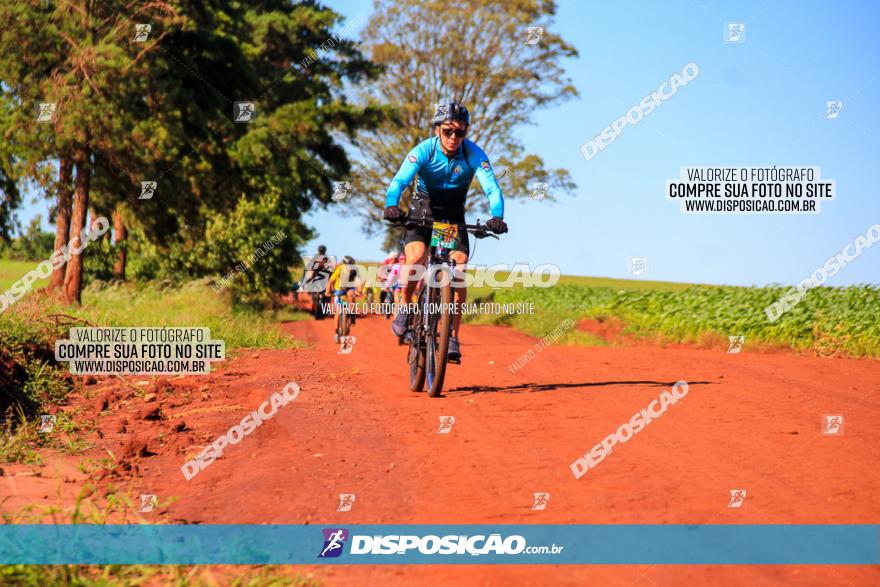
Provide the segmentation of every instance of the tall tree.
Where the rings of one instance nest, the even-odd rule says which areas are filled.
[[[139,123],[132,106],[142,102],[147,73],[144,57],[166,33],[162,30],[178,24],[173,6],[160,0],[142,4],[120,0],[97,2],[86,0],[44,1],[0,3],[0,20],[8,25],[0,33],[0,80],[9,90],[19,108],[5,120],[5,134],[14,138],[19,147],[15,155],[26,178],[50,161],[73,162],[76,185],[68,237],[78,247],[79,235],[85,226],[95,159],[100,156],[112,160],[120,152],[139,153],[141,146],[131,144],[130,138]],[[67,301],[79,303],[82,280],[82,253],[76,252],[70,258],[64,274],[64,293]],[[144,43],[134,42],[135,24],[145,21],[157,25],[158,31],[153,40]],[[64,181],[59,181],[59,201],[66,188]],[[66,210],[59,205],[59,214],[64,215]]]
[[[59,163],[59,171],[57,193],[57,202],[55,219],[56,229],[56,236],[54,244],[54,250],[59,250],[62,246],[67,245],[69,241],[73,195],[72,180],[72,161],[67,157],[62,157]],[[66,264],[54,267],[50,281],[49,290],[53,291],[59,288],[64,284],[66,272]]]
[[[68,238],[78,239],[89,209],[108,216],[123,202],[129,210],[127,227],[163,247],[200,251],[212,225],[237,212],[251,216],[269,209],[290,228],[288,242],[272,260],[285,268],[297,259],[296,247],[311,235],[302,217],[311,207],[331,203],[333,180],[349,173],[350,164],[338,138],[375,124],[382,117],[382,107],[357,107],[345,101],[345,88],[376,75],[377,68],[365,60],[351,41],[335,37],[333,29],[343,22],[340,15],[315,3],[284,0],[176,0],[141,2],[130,0],[36,0],[0,4],[0,22],[10,25],[0,30],[0,81],[8,88],[15,112],[4,122],[3,135],[19,143],[16,158],[20,177],[31,179],[51,168],[58,178],[59,161],[71,161],[75,186]],[[181,264],[181,271],[208,272],[230,267],[207,266],[209,257],[217,264],[233,262],[242,251],[231,251],[223,255],[197,256]],[[73,256],[63,278],[68,299],[77,302],[82,281],[80,257]],[[246,124],[232,120],[237,102],[253,102],[257,114]],[[132,40],[136,23],[151,23],[148,38],[137,43]],[[332,40],[332,52],[306,67],[309,55]],[[36,121],[37,103],[55,104],[47,122]],[[156,181],[153,197],[141,199],[141,182]],[[262,202],[258,207],[242,207],[242,201]]]
[[[74,161],[76,173],[74,202],[71,217],[70,247],[74,251],[68,262],[64,282],[65,299],[69,302],[80,303],[80,299],[82,283],[82,254],[79,250],[85,248],[82,239],[82,231],[86,224],[87,213],[89,202],[89,193],[92,171],[90,159],[91,153],[86,149],[81,149],[76,152]]]
[[[8,241],[12,227],[12,212],[21,204],[21,195],[19,191],[13,153],[16,146],[4,132],[0,137],[0,241]],[[12,104],[8,96],[0,85],[0,131],[7,125],[5,118]]]
[[[298,260],[296,249],[312,236],[302,217],[310,208],[330,204],[334,180],[349,174],[350,162],[336,138],[375,124],[383,115],[383,107],[358,107],[345,101],[345,88],[373,78],[379,70],[362,56],[352,42],[333,33],[344,21],[336,12],[312,3],[292,3],[287,0],[267,0],[253,3],[227,2],[181,2],[177,10],[192,24],[169,33],[163,40],[159,52],[148,55],[152,74],[146,97],[167,135],[173,138],[171,146],[163,148],[165,159],[158,159],[143,169],[142,179],[158,178],[156,197],[142,201],[132,198],[128,203],[137,231],[162,247],[197,251],[210,235],[226,232],[215,225],[239,213],[250,215],[254,210],[241,207],[242,200],[271,202],[275,214],[287,222],[290,246],[283,249],[286,254],[266,260],[286,267]],[[195,274],[216,271],[228,272],[242,251],[226,249],[199,256],[197,263],[182,264],[178,269]],[[251,102],[255,107],[255,116],[247,124],[233,121],[236,102]],[[332,41],[332,53],[306,66],[309,54]],[[264,214],[268,209],[261,204],[255,208]]]
[[[128,231],[124,219],[122,215],[121,204],[113,211],[113,223],[114,243],[117,249],[116,253],[117,258],[113,268],[113,274],[116,279],[125,280],[126,276],[127,252],[127,244]]]
[[[360,96],[367,103],[382,103],[396,106],[396,115],[379,128],[360,133],[353,142],[359,153],[351,179],[354,200],[369,232],[379,230],[385,190],[404,157],[417,143],[431,135],[429,124],[436,103],[458,100],[470,109],[472,120],[470,137],[488,153],[496,169],[508,169],[501,182],[506,198],[526,197],[533,183],[548,183],[550,195],[569,193],[575,188],[567,170],[547,168],[539,156],[529,153],[515,134],[518,127],[532,123],[533,113],[577,94],[560,63],[563,58],[577,56],[576,50],[551,30],[557,4],[551,0],[376,0],[374,12],[362,40],[373,61],[384,67],[384,76]],[[484,198],[472,199],[467,208],[487,212]],[[529,37],[529,27],[543,27],[539,38]],[[406,205],[411,197],[410,191],[403,196]]]

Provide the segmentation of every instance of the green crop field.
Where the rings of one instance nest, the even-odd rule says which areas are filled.
[[[676,288],[644,288],[644,282],[619,281],[616,287],[586,285],[589,281],[580,282],[575,279],[550,288],[513,288],[497,289],[483,298],[502,303],[533,303],[534,315],[478,317],[475,321],[508,324],[537,336],[544,336],[567,317],[590,319],[618,319],[624,326],[624,333],[638,337],[655,336],[674,342],[698,342],[709,334],[726,338],[733,335],[744,335],[747,345],[755,343],[784,346],[803,351],[813,351],[823,355],[840,354],[861,357],[880,357],[880,287],[867,285],[843,287],[820,287],[809,290],[801,301],[776,321],[770,323],[763,309],[787,292],[789,287],[743,287],[675,284]],[[640,287],[630,287],[637,282]]]

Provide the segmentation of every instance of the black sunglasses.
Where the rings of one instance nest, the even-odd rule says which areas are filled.
[[[453,136],[459,138],[463,138],[466,134],[468,130],[458,130],[447,128],[442,128],[441,131],[444,137],[449,138]]]

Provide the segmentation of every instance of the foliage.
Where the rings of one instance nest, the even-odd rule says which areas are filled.
[[[0,568],[0,583],[10,587],[43,587],[49,585],[62,585],[76,587],[137,587],[151,584],[172,585],[176,587],[204,587],[216,585],[216,571],[211,572],[211,566],[165,565],[7,565]],[[288,575],[284,566],[259,566],[261,567],[236,570],[234,579],[230,577],[229,587],[314,587],[320,583],[305,577]]]
[[[42,261],[48,259],[53,251],[54,237],[52,233],[43,231],[40,226],[42,222],[41,216],[37,215],[32,220],[26,231],[7,243],[0,240],[0,258],[21,261]]]
[[[349,161],[333,133],[350,134],[373,123],[380,109],[350,105],[343,97],[344,88],[375,75],[376,68],[365,60],[351,41],[341,41],[331,57],[305,67],[295,65],[333,35],[332,28],[342,20],[339,14],[318,4],[271,0],[258,2],[169,0],[133,4],[127,0],[32,1],[0,4],[0,20],[8,24],[0,30],[0,173],[0,234],[6,207],[18,203],[17,186],[29,182],[51,197],[57,192],[58,158],[76,161],[77,199],[104,217],[121,208],[127,227],[187,269],[182,278],[214,270],[227,261],[214,254],[214,266],[199,264],[211,235],[231,236],[214,225],[239,210],[243,199],[263,205],[264,198],[272,198],[276,223],[285,222],[291,243],[276,250],[270,269],[253,274],[249,289],[278,286],[284,268],[296,260],[294,245],[310,235],[301,217],[314,206],[330,203],[333,179],[348,173]],[[99,258],[87,263],[98,278],[106,276],[114,250],[108,242],[90,252]],[[249,100],[256,105],[256,117],[247,125],[233,121],[234,103]],[[52,122],[37,122],[37,104],[53,101],[57,106]],[[153,25],[147,42],[132,41],[136,21]],[[152,199],[139,199],[142,180],[158,182]],[[78,261],[67,264],[68,273],[77,274]],[[72,280],[67,295],[79,291]],[[132,262],[138,248],[130,248]]]
[[[231,292],[236,303],[259,305],[265,292],[272,292],[281,296],[290,290],[293,278],[288,268],[290,264],[301,260],[297,249],[305,243],[311,235],[307,230],[292,231],[288,220],[278,213],[278,196],[265,196],[256,201],[250,201],[242,198],[231,214],[212,218],[208,226],[204,258],[210,271],[225,276],[236,270],[229,281]]]
[[[162,245],[150,241],[139,228],[133,229],[123,243],[111,244],[106,239],[92,244],[85,265],[96,280],[113,280],[112,269],[118,251],[125,246],[129,254],[128,276],[138,281],[157,280],[181,284],[191,280],[217,276],[218,290],[229,290],[236,305],[263,306],[289,291],[293,279],[288,267],[301,261],[298,250],[313,234],[302,224],[292,223],[286,218],[277,195],[265,195],[257,199],[241,198],[234,210],[227,213],[211,212],[206,215],[205,239],[195,242],[175,241]]]
[[[11,311],[0,314],[0,415],[8,420],[11,414],[21,414],[30,419],[43,408],[61,402],[71,387],[70,380],[54,360],[54,341],[61,333],[60,329],[43,321],[38,317]]]
[[[840,353],[852,356],[880,357],[880,287],[867,285],[840,287],[819,287],[811,289],[797,305],[775,322],[770,323],[763,309],[781,297],[789,288],[779,286],[747,287],[696,285],[680,291],[615,289],[564,284],[549,288],[512,288],[494,290],[493,301],[503,303],[534,302],[535,316],[514,316],[509,322],[535,335],[545,336],[547,325],[567,317],[594,318],[620,318],[626,325],[626,332],[639,336],[658,334],[675,341],[697,342],[703,334],[717,334],[722,336],[743,335],[747,343],[781,344],[797,350],[816,352],[825,355]]]

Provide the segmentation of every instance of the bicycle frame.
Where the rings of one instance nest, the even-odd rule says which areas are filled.
[[[411,333],[410,348],[407,359],[410,367],[410,388],[414,391],[421,391],[427,378],[430,396],[437,397],[441,394],[446,371],[448,343],[452,333],[454,320],[452,281],[454,281],[457,263],[450,257],[450,249],[437,243],[429,246],[425,266],[425,272],[417,284],[417,312],[411,316],[409,325]],[[484,225],[471,225],[458,222],[459,231],[464,230],[478,239],[490,236],[497,238],[494,234],[490,234]],[[424,217],[420,219],[405,219],[404,224],[408,221],[437,229],[434,221]],[[439,306],[439,312],[431,311]],[[439,278],[439,283],[432,283]],[[410,303],[410,299],[403,302]]]

